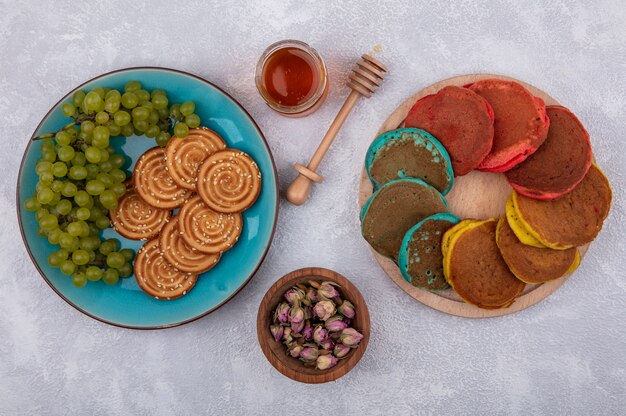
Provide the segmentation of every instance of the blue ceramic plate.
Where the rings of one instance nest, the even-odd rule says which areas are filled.
[[[47,256],[58,247],[36,234],[38,226],[34,213],[21,209],[25,200],[33,195],[38,178],[35,172],[36,161],[40,156],[39,144],[31,141],[25,151],[19,173],[17,189],[17,207],[19,223],[28,252],[43,278],[57,294],[75,308],[93,318],[109,324],[136,329],[156,329],[184,324],[208,314],[230,300],[252,277],[265,257],[273,236],[277,216],[278,202],[277,176],[271,153],[262,133],[250,115],[230,96],[212,84],[196,76],[175,70],[158,68],[130,68],[105,74],[83,84],[76,89],[89,89],[99,86],[121,89],[129,81],[138,79],[147,90],[159,88],[165,89],[171,102],[194,101],[203,125],[217,132],[226,142],[228,146],[245,151],[255,159],[262,173],[262,190],[256,203],[243,213],[244,228],[238,243],[226,253],[214,268],[200,276],[196,285],[186,296],[172,301],[156,300],[142,292],[133,277],[122,279],[116,285],[108,286],[102,282],[90,282],[83,288],[74,288],[70,278],[47,264]],[[130,160],[124,167],[128,172],[143,152],[156,145],[154,140],[143,137],[121,137],[110,140]],[[61,105],[71,97],[73,90],[54,106],[41,122],[32,136],[59,130],[70,121],[60,110]],[[117,238],[123,246],[138,250],[143,242],[125,239],[112,229],[104,231],[105,238]]]

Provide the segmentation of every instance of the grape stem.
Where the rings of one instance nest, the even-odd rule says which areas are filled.
[[[90,114],[81,114],[77,116],[72,117],[73,121],[69,123],[62,128],[57,131],[52,133],[48,133],[33,137],[31,140],[35,141],[54,137],[58,133],[69,129],[77,125],[79,125],[84,121],[88,120],[93,121],[95,120],[95,113]]]

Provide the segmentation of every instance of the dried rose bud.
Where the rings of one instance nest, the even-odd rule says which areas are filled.
[[[336,344],[334,348],[333,353],[337,358],[341,359],[347,356],[347,355],[351,349],[351,348],[342,344]]]
[[[277,307],[275,311],[274,318],[274,320],[279,322],[281,323],[285,323],[288,321],[289,305],[289,304],[285,302],[281,302]]]
[[[363,335],[353,328],[347,328],[342,331],[339,339],[341,343],[347,346],[352,347],[356,347],[360,343],[363,338]]]
[[[341,336],[341,332],[332,332],[330,333],[329,334],[329,339],[330,337],[333,341],[337,342],[340,336]]]
[[[322,349],[330,351],[334,349],[335,343],[330,338],[326,338],[326,339],[319,343],[319,345]]]
[[[296,287],[292,287],[294,288],[288,290],[284,295],[285,299],[292,305],[295,305],[300,303],[304,296],[304,292],[300,289]]]
[[[320,287],[317,292],[319,296],[323,297],[324,298],[329,299],[340,296],[339,292],[335,289],[335,283],[326,281],[321,284]]]
[[[342,304],[338,306],[337,311],[344,316],[350,319],[353,319],[355,315],[355,310],[354,306],[350,301],[344,300]]]
[[[318,301],[318,299],[317,290],[311,287],[306,291],[305,296],[305,298],[309,300],[311,303],[312,304]]]
[[[297,324],[303,322],[304,322],[304,311],[301,307],[296,305],[297,306],[292,306],[289,311],[289,314],[288,319],[291,324]]]
[[[321,319],[325,321],[326,320],[335,314],[336,311],[334,303],[332,301],[325,300],[317,302],[313,309],[313,313]]]
[[[292,333],[292,329],[289,327],[285,327],[283,332],[283,336],[282,338],[284,343],[287,344],[291,343],[293,340]]]
[[[330,354],[326,355],[322,355],[318,357],[317,358],[316,364],[316,368],[320,370],[325,370],[330,368],[336,365],[337,363],[337,358]]]
[[[341,331],[346,328],[347,328],[347,324],[343,321],[343,317],[340,315],[335,315],[327,320],[326,319],[325,325],[326,329],[330,332],[334,332]]]
[[[295,334],[298,334],[304,329],[305,323],[304,321],[300,321],[298,322],[292,322],[291,325],[292,332]]]
[[[316,343],[320,343],[328,337],[328,331],[325,329],[320,325],[319,325],[315,327],[313,334],[313,339]]]
[[[305,340],[311,340],[313,337],[313,328],[307,320],[307,322],[305,326],[302,331],[302,334]]]
[[[304,361],[313,361],[317,359],[319,354],[319,352],[317,348],[308,346],[303,348],[303,349],[300,353],[300,359]]]
[[[289,348],[288,351],[289,356],[290,354],[293,358],[297,358],[301,355],[300,354],[304,348],[302,345],[296,344]]]
[[[284,327],[280,325],[271,325],[270,327],[271,333],[274,338],[276,342],[278,342],[282,339],[284,331]]]
[[[306,320],[311,319],[313,314],[312,309],[310,306],[306,306],[302,308],[304,312],[304,319]]]

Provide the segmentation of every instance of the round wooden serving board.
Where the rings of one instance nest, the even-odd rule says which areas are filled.
[[[507,308],[492,310],[482,309],[466,303],[451,289],[438,292],[431,292],[415,287],[406,281],[394,261],[379,254],[372,250],[373,255],[387,275],[403,290],[416,300],[434,309],[453,315],[470,318],[482,318],[502,316],[523,310],[546,298],[563,284],[569,275],[542,284],[528,285],[523,293]],[[512,191],[503,174],[474,171],[467,175],[455,178],[453,188],[446,196],[450,212],[462,219],[468,218],[485,219],[504,215],[506,200]],[[560,105],[557,101],[546,93],[527,83],[504,76],[489,74],[472,74],[450,78],[431,85],[421,90],[402,103],[385,121],[374,139],[384,132],[402,127],[408,112],[415,102],[422,97],[435,93],[446,86],[463,86],[480,80],[497,78],[516,81],[525,87],[534,95],[543,99],[547,105]],[[364,168],[362,172],[359,190],[359,204],[361,208],[373,192],[373,187]],[[581,260],[586,252],[588,245],[579,248]]]

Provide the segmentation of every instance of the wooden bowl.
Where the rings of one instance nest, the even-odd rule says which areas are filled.
[[[333,381],[346,374],[356,365],[363,355],[367,347],[370,335],[370,317],[365,301],[358,289],[345,277],[333,271],[322,268],[303,268],[289,273],[274,283],[265,295],[259,307],[257,319],[257,334],[259,343],[263,352],[270,363],[282,374],[296,381],[313,384]],[[338,361],[337,365],[327,370],[318,370],[313,367],[307,367],[299,360],[287,354],[286,346],[281,342],[276,342],[270,332],[270,326],[272,322],[272,314],[277,305],[284,299],[283,294],[298,282],[304,284],[310,280],[333,281],[340,285],[339,291],[343,299],[349,300],[355,307],[356,315],[350,325],[364,335],[358,347],[350,352],[347,357]]]

